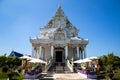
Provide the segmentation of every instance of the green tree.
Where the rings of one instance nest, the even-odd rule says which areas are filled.
[[[0,67],[4,66],[6,63],[6,57],[4,56],[0,56]]]
[[[107,65],[107,57],[108,56],[104,55],[100,57],[99,62],[100,67],[101,65],[101,70],[104,70],[106,65]]]
[[[114,53],[109,53],[108,55],[104,55],[100,57],[99,63],[101,67],[105,69],[105,67],[109,65],[113,67],[113,69],[120,68],[119,64],[120,66],[120,57],[119,56],[115,56]]]

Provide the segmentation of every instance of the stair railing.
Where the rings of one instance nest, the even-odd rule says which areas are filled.
[[[72,73],[73,71],[73,67],[72,60],[66,59],[67,66],[71,71]]]
[[[47,63],[45,67],[45,71],[47,71],[51,66],[53,62],[53,58],[51,56],[47,61]]]

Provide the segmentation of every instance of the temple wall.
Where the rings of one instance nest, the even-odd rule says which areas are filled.
[[[73,48],[71,47],[69,47],[68,51],[68,55],[69,59],[71,59],[73,55]]]
[[[43,47],[45,48],[45,52],[44,55],[45,53],[45,58],[48,59],[51,57],[51,50],[50,46]]]

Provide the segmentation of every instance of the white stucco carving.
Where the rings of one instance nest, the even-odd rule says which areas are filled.
[[[43,57],[43,59],[46,59],[45,55],[46,57],[47,55],[47,60],[50,56],[50,53],[53,58],[56,50],[54,49],[58,48],[62,48],[62,52],[63,51],[65,52],[64,56],[67,57],[70,55],[76,55],[73,57],[78,58],[82,58],[80,59],[84,58],[80,56],[85,55],[86,55],[86,51],[85,53],[81,53],[84,52],[80,49],[79,49],[80,47],[85,48],[88,43],[88,39],[84,39],[80,37],[78,37],[78,35],[79,29],[78,29],[74,26],[72,24],[65,15],[60,5],[59,7],[54,15],[43,28],[40,28],[40,35],[36,37],[32,38],[30,38],[30,42],[31,42],[33,46],[34,43],[34,48],[36,44],[37,45],[42,45],[42,48],[39,47],[39,54],[42,56],[39,58]],[[36,55],[35,54],[35,52],[38,53],[35,49],[32,54]],[[46,50],[51,50],[50,52]],[[72,47],[69,46],[73,45],[72,46]],[[40,50],[41,48],[42,50],[42,51]],[[67,48],[66,46],[67,44]],[[43,48],[45,49],[42,49]]]

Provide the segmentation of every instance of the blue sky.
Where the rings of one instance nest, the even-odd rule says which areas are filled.
[[[113,51],[115,55],[120,56],[120,29],[120,0],[0,0],[0,55],[2,55],[5,53],[9,54],[12,50],[14,50],[21,53],[27,54],[31,54],[32,50],[32,47],[29,41],[29,37],[32,36],[30,37],[38,36],[39,34],[39,29],[45,25],[55,13],[58,7],[58,5],[61,5],[64,12],[73,25],[80,29],[79,36],[84,38],[88,38],[89,39],[89,43],[87,47],[87,56],[100,56],[105,55]]]

